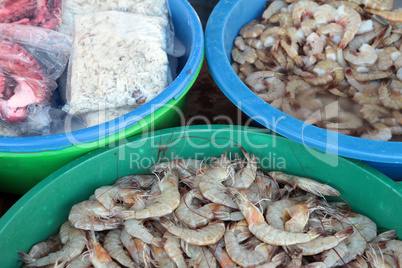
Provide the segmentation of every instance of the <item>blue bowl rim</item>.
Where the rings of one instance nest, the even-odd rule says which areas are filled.
[[[166,104],[169,100],[179,98],[197,74],[198,68],[202,65],[204,50],[204,31],[200,20],[196,12],[189,2],[184,0],[168,0],[170,7],[173,1],[180,3],[180,13],[188,13],[192,17],[194,29],[192,33],[193,44],[186,63],[181,71],[168,87],[161,93],[153,99],[133,111],[115,119],[102,124],[80,130],[58,134],[42,136],[26,137],[0,137],[0,152],[7,153],[28,153],[48,151],[57,151],[76,145],[88,143],[99,140],[99,137],[105,138],[137,124],[138,121],[148,116]]]
[[[302,144],[309,147],[313,147],[325,152],[338,154],[338,155],[361,160],[376,162],[398,164],[402,164],[402,142],[393,142],[372,140],[354,137],[329,131],[310,125],[288,115],[270,105],[255,95],[237,76],[231,67],[231,64],[226,56],[223,42],[225,35],[224,30],[227,25],[227,20],[233,10],[241,1],[237,0],[228,0],[226,1],[220,1],[215,7],[211,14],[207,23],[205,34],[205,48],[208,67],[214,80],[221,90],[233,103],[253,120],[285,137],[289,138]],[[280,124],[274,125],[267,123],[266,118],[272,118],[280,121]],[[337,144],[331,144],[335,140]]]

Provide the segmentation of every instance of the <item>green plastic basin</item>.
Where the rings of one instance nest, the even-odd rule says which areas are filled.
[[[69,211],[74,204],[87,199],[98,187],[113,184],[119,177],[143,172],[156,162],[159,156],[203,159],[207,157],[218,156],[223,152],[241,153],[238,144],[258,156],[260,166],[267,170],[281,170],[292,174],[311,177],[321,182],[327,183],[339,190],[342,198],[346,200],[356,212],[365,214],[374,220],[380,229],[398,229],[398,233],[402,233],[400,206],[402,202],[402,186],[368,165],[361,162],[323,153],[282,137],[269,134],[265,130],[241,127],[216,125],[214,126],[195,126],[187,128],[179,128],[167,129],[128,138],[127,143],[113,148],[102,148],[91,152],[73,161],[40,182],[22,197],[0,220],[0,254],[2,261],[1,267],[18,267],[18,250],[28,251],[32,245],[45,239],[50,235],[57,233],[60,226],[68,217]]]
[[[0,192],[6,192],[16,194],[23,194],[40,181],[59,168],[76,158],[92,150],[103,147],[113,147],[126,142],[125,138],[141,133],[180,125],[180,121],[183,117],[182,112],[185,102],[185,97],[198,76],[201,69],[204,56],[204,35],[200,19],[190,4],[185,0],[168,0],[176,36],[183,44],[186,49],[185,55],[178,58],[178,75],[170,85],[156,97],[130,113],[100,125],[76,131],[59,134],[37,137],[0,137]]]

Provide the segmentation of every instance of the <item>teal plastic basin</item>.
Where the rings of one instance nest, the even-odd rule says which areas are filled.
[[[0,220],[0,254],[2,261],[1,267],[18,267],[18,250],[27,251],[35,244],[58,232],[60,225],[67,220],[70,209],[74,204],[87,199],[98,187],[112,184],[122,176],[144,172],[157,161],[159,156],[203,159],[212,156],[216,157],[226,151],[240,153],[239,145],[258,156],[260,166],[267,170],[278,170],[297,175],[310,177],[322,182],[327,183],[339,190],[343,199],[347,201],[355,212],[362,213],[374,220],[381,229],[398,229],[398,233],[402,233],[402,214],[399,207],[402,202],[402,186],[368,165],[356,160],[349,160],[338,156],[322,153],[285,138],[265,133],[266,130],[251,128],[214,125],[216,126],[195,126],[187,128],[166,129],[129,138],[127,143],[113,148],[104,148],[93,151],[73,161],[44,179],[23,196]]]

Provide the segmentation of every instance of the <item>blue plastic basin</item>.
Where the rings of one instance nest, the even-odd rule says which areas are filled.
[[[225,95],[240,109],[253,120],[277,133],[300,143],[308,147],[312,147],[321,150],[323,154],[329,153],[361,160],[372,166],[395,180],[402,180],[402,142],[390,142],[370,140],[339,134],[316,127],[294,118],[273,107],[258,97],[239,79],[231,67],[231,52],[234,40],[242,26],[254,19],[260,18],[264,10],[265,0],[228,0],[221,1],[216,5],[209,18],[206,29],[205,40],[205,50],[209,69],[214,80]]]
[[[204,54],[204,32],[199,17],[187,0],[168,0],[176,36],[182,42],[186,49],[186,53],[178,59],[177,77],[163,92],[145,104],[131,112],[106,123],[76,131],[68,132],[62,134],[32,137],[0,137],[0,192],[7,192],[19,194],[23,194],[41,180],[65,164],[82,155],[97,148],[106,146],[114,147],[118,144],[125,143],[127,137],[145,132],[163,128],[177,126],[183,117],[181,112],[184,106],[186,96],[197,77],[202,65]]]

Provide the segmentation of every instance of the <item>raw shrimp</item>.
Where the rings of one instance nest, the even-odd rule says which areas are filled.
[[[308,199],[308,196],[302,196],[300,197],[290,198],[278,200],[268,207],[268,209],[266,215],[266,219],[269,225],[282,230],[285,230],[284,225],[283,213],[284,209],[298,202]]]
[[[177,267],[175,263],[170,259],[168,254],[166,253],[165,249],[161,247],[157,247],[153,245],[150,245],[150,249],[154,260],[158,266],[158,267],[175,268]]]
[[[291,105],[294,106],[294,105],[299,106],[298,102],[296,100],[296,95],[300,93],[300,92],[304,92],[310,89],[311,89],[311,85],[299,78],[297,79],[293,79],[288,82],[286,86],[286,96],[289,100]]]
[[[304,80],[308,83],[312,85],[324,85],[328,84],[332,82],[334,85],[338,85],[344,78],[344,74],[343,69],[337,62],[327,59],[325,59],[316,64],[313,70],[315,74],[316,72],[316,76],[312,78],[304,78]]]
[[[317,25],[314,19],[308,19],[301,22],[300,27],[301,31],[303,32],[304,36],[308,36],[313,33],[316,29]]]
[[[167,254],[170,258],[177,266],[179,268],[185,268],[187,267],[180,244],[180,238],[177,237],[173,235],[166,231],[162,238],[165,238],[164,248]]]
[[[210,245],[208,246],[211,251],[222,268],[234,268],[238,267],[236,263],[234,262],[233,261],[224,249],[217,243],[218,244]]]
[[[402,241],[398,240],[392,240],[385,243],[385,244],[381,246],[381,250],[383,253],[393,255],[393,256],[396,260],[396,261],[400,268],[400,266],[402,263]]]
[[[88,246],[90,259],[95,268],[96,267],[103,268],[101,267],[110,268],[119,268],[120,266],[114,262],[108,253],[102,246],[98,241],[95,235],[94,228],[91,228],[89,242]]]
[[[364,16],[366,13],[357,3],[349,1],[349,0],[344,1],[338,0],[328,0],[330,1],[326,1],[326,4],[330,5],[337,9],[338,8],[343,5],[343,6],[347,6],[355,10],[362,16]]]
[[[243,246],[241,245],[236,236],[235,231],[228,228],[225,233],[224,240],[225,238],[225,244],[226,250],[229,255],[234,262],[243,267],[253,267],[259,265],[268,261],[269,259],[269,255],[271,255],[270,251],[275,250],[275,247],[262,243],[257,246],[252,250],[248,250]]]
[[[302,260],[303,256],[302,254],[294,253],[291,255],[291,259],[290,262],[284,267],[287,268],[298,268],[302,267]]]
[[[174,223],[165,218],[161,218],[160,222],[165,229],[169,232],[173,234],[186,242],[193,245],[201,245],[199,246],[214,244],[222,238],[225,232],[225,225],[223,222],[219,221],[210,222],[207,226],[196,229],[195,230],[184,228],[174,225]]]
[[[285,252],[283,252],[276,255],[268,262],[261,265],[256,266],[256,268],[274,268],[279,266],[283,263],[284,263],[286,258]]]
[[[203,247],[189,244],[182,241],[182,247],[184,250],[186,254],[190,259],[190,261],[188,261],[190,267],[207,268],[212,267],[216,268],[217,266],[217,262],[214,256],[207,247]]]
[[[129,210],[115,212],[114,215],[125,220],[134,219],[145,219],[153,217],[160,217],[171,213],[179,206],[180,202],[180,194],[178,188],[178,177],[175,172],[169,171],[164,177],[159,184],[161,195],[157,197],[153,204],[150,205],[143,209],[137,211]]]
[[[132,220],[126,220],[124,223],[124,228],[132,237],[141,239],[144,242],[148,244],[152,244],[158,247],[162,247],[163,246],[162,239],[160,238],[154,237],[150,231],[143,225],[143,221],[134,219]]]
[[[300,233],[305,231],[308,220],[310,216],[310,213],[318,209],[322,208],[314,204],[315,198],[311,198],[307,200],[299,202],[295,204],[292,204],[284,209],[283,212],[284,229],[289,232]]]
[[[355,70],[351,68],[347,68],[345,71],[345,73],[349,74],[354,77],[354,79],[360,82],[364,82],[369,81],[382,79],[390,77],[393,73],[392,71],[386,72],[376,72],[362,73]]]
[[[275,77],[280,79],[284,78],[283,74],[277,72],[269,71],[259,71],[251,74],[246,78],[245,83],[249,86],[256,92],[266,91],[267,87],[266,82],[265,80],[269,78]]]
[[[376,237],[369,241],[371,243],[369,244],[375,243],[386,242],[391,240],[395,240],[399,238],[398,237],[397,235],[396,237],[397,229],[391,229],[377,235]]]
[[[294,6],[292,14],[292,17],[294,24],[297,28],[299,27],[302,20],[306,17],[312,18],[315,11],[319,6],[318,4],[312,1],[306,0],[301,0],[303,1],[298,1]]]
[[[309,256],[321,253],[325,251],[333,248],[337,246],[341,242],[348,238],[353,232],[353,227],[350,226],[330,236],[321,236],[316,239],[306,243],[300,243],[289,247],[292,251],[299,252],[304,256]]]
[[[382,104],[386,107],[396,110],[398,110],[402,108],[402,82],[394,80],[393,80],[390,85],[390,89],[388,89],[387,84],[382,84],[380,88],[378,90],[379,98]]]
[[[144,246],[140,244],[139,239],[134,239],[131,235],[127,233],[127,231],[123,229],[121,232],[121,236],[120,237],[121,241],[124,246],[128,251],[131,257],[134,261],[140,267],[147,267],[146,263],[149,257],[147,253],[148,248],[145,248],[145,252],[143,247]]]
[[[360,109],[360,112],[364,119],[370,123],[375,123],[381,120],[380,119],[380,118],[390,116],[391,112],[386,108],[385,107],[373,104],[363,104]]]
[[[315,12],[314,13],[314,19],[317,24],[321,25],[325,25],[333,21],[335,21],[336,11],[336,10],[333,6],[326,4],[325,4],[316,8]]]
[[[363,126],[363,121],[360,116],[350,112],[348,112],[341,110],[337,116],[330,117],[315,124],[317,125],[317,126],[326,128],[326,129],[340,133],[347,134],[349,135],[355,132],[360,130]]]
[[[362,134],[361,137],[362,138],[376,140],[380,140],[387,141],[391,139],[392,137],[392,133],[391,129],[387,126],[381,123],[377,123],[379,122],[371,124],[372,129],[367,130],[367,132]]]
[[[378,59],[378,55],[374,47],[368,44],[363,44],[359,49],[359,53],[351,53],[350,49],[346,48],[344,52],[344,56],[345,60],[355,65],[365,66],[369,66],[374,64],[377,60]]]
[[[370,9],[366,9],[366,12],[376,15],[389,21],[396,22],[402,22],[402,9],[398,9],[390,11],[380,10]]]
[[[268,174],[275,180],[282,183],[295,184],[299,188],[310,193],[320,196],[328,195],[329,196],[340,196],[340,192],[327,184],[323,184],[311,179],[292,175],[281,172],[269,172]]]
[[[69,239],[69,235],[73,227],[72,223],[69,221],[65,221],[61,226],[59,232],[59,239],[62,244],[66,244],[67,243]],[[31,255],[30,253],[29,255]]]
[[[338,45],[339,48],[345,48],[351,40],[352,40],[359,29],[362,23],[361,18],[359,13],[353,9],[346,6],[340,6],[337,10],[337,14],[340,18],[335,22],[341,25],[345,28],[345,31],[342,39]]]
[[[356,3],[364,6],[368,9],[365,9],[366,11],[369,9],[380,10],[387,10],[389,5],[389,3],[383,3],[387,1],[381,0],[349,0]]]
[[[376,65],[377,69],[381,71],[385,71],[389,69],[393,64],[393,61],[391,55],[392,52],[388,50],[391,50],[389,49],[380,49],[382,50],[377,50],[378,57],[378,61]],[[400,53],[397,49],[396,51]],[[395,47],[392,48],[396,49]]]
[[[322,40],[317,34],[313,32],[307,37],[306,41],[306,46],[310,46],[311,47],[311,51],[307,54],[308,56],[308,60],[306,64],[305,63],[305,68],[309,68],[311,66],[316,63],[317,59],[318,56],[323,54],[322,53],[324,48],[324,44]]]
[[[335,23],[329,23],[318,28],[316,32],[316,34],[320,36],[324,35],[328,35],[330,39],[338,40],[338,42],[339,42],[344,32],[342,25]],[[335,38],[338,37],[340,38]]]
[[[307,233],[292,233],[283,231],[267,224],[263,216],[259,210],[248,200],[236,190],[233,188],[228,188],[233,197],[247,221],[249,225],[249,230],[259,239],[270,245],[277,245],[286,246],[295,244],[300,243],[308,242],[318,237],[319,233],[315,230],[310,231]]]
[[[120,238],[121,236],[122,229],[115,229],[108,232],[105,237],[103,245],[108,254],[119,263],[124,266],[127,267],[134,267],[137,265],[131,259],[128,253],[124,250],[123,245]]]
[[[379,99],[378,93],[378,89],[381,85],[377,82],[373,83],[370,83],[370,85],[367,85],[368,87],[362,90],[359,90],[352,86],[348,91],[349,98],[350,98],[354,101],[360,104],[371,104],[380,105],[381,103]]]
[[[75,258],[81,254],[84,249],[86,245],[86,238],[82,232],[84,231],[75,228],[72,228],[69,235],[69,240],[62,248],[62,249],[56,252],[53,252],[46,256],[38,259],[33,258],[27,254],[21,251],[17,251],[20,256],[19,261],[24,262],[25,266],[29,267],[44,266],[54,264],[57,262],[69,261]]]
[[[240,64],[249,63],[254,63],[257,58],[257,54],[255,49],[251,47],[247,46],[245,50],[243,51],[239,50],[237,47],[233,48],[231,54],[234,61]]]
[[[95,190],[95,196],[98,201],[107,209],[114,212],[115,211],[124,210],[125,208],[124,206],[115,204],[118,201],[126,201],[129,205],[134,203],[133,199],[140,190],[134,189],[128,189],[122,188],[118,185],[114,185],[112,186],[103,186]]]
[[[338,261],[342,261],[342,259],[346,257],[348,253],[348,248],[344,240],[335,247],[334,248],[327,251],[324,251],[321,255],[322,262],[315,262],[308,264],[303,267],[307,268],[321,268],[334,267]],[[345,263],[347,262],[341,262],[343,263],[341,264]]]
[[[204,198],[198,189],[193,189],[183,195],[179,207],[175,210],[175,214],[178,219],[186,224],[191,228],[195,228],[207,225],[215,216],[214,212],[228,213],[232,211],[231,209],[223,205],[213,203],[207,204],[201,207],[193,204],[195,198],[205,202]]]
[[[287,65],[288,64],[286,56],[283,52],[282,48],[280,47],[278,47],[278,49],[273,51],[272,54],[273,57],[277,62],[283,69],[287,69],[288,68]]]
[[[279,79],[275,77],[270,77],[272,78],[267,78],[263,81],[266,86],[266,91],[257,93],[258,96],[265,101],[270,102],[280,98],[284,97],[285,91],[285,83]]]
[[[282,9],[287,7],[288,6],[285,2],[281,1],[272,1],[266,10],[263,12],[262,17],[265,21],[267,21],[273,16],[281,12]]]
[[[258,21],[253,21],[241,28],[239,34],[244,38],[256,38],[264,31],[265,27],[264,25],[259,23]]]
[[[258,160],[253,153],[250,157],[249,153],[242,149],[242,151],[245,157],[246,157],[247,163],[246,167],[243,168],[234,175],[233,183],[230,187],[237,188],[249,188],[254,181],[256,176],[257,168],[257,160]]]
[[[337,230],[341,230],[348,226],[352,226],[354,230],[352,234],[345,240],[341,243],[345,242],[347,247],[347,251],[346,255],[342,257],[342,260],[337,260],[337,265],[341,265],[355,259],[357,255],[363,254],[366,248],[368,242],[375,238],[377,234],[377,227],[375,223],[367,217],[363,215],[351,212],[346,216],[341,215],[339,220],[333,221],[332,226]]]
[[[88,253],[86,252],[87,253],[83,253],[79,256],[70,261],[67,266],[69,268],[89,268],[93,267]],[[130,266],[133,267],[135,266]]]
[[[274,48],[277,46],[278,40],[288,37],[289,34],[288,34],[287,30],[277,26],[273,26],[275,27],[270,27],[264,30],[259,37],[265,47],[270,47],[274,46]]]
[[[293,22],[291,13],[285,12],[287,13],[280,13],[273,16],[267,21],[270,23],[279,23],[279,27],[286,29],[293,27]]]
[[[286,40],[280,40],[281,47],[285,50],[288,55],[299,67],[303,65],[303,61],[301,57],[299,56],[298,51],[298,47],[297,43],[293,42],[290,40],[289,39],[290,43]]]
[[[264,46],[261,40],[260,39],[248,38],[246,40],[245,38],[245,43],[249,46],[253,47],[251,48],[259,49],[263,49],[264,47]],[[257,54],[257,58],[254,62],[254,64],[258,65],[258,56]]]
[[[60,238],[61,237],[60,235],[54,236],[50,236],[49,238],[42,242],[40,242],[36,244],[32,247],[28,253],[28,255],[32,257],[34,259],[38,259],[43,257],[49,254],[50,253],[58,250],[61,243],[65,244],[68,242],[69,234],[72,228],[72,226],[70,222],[66,221],[60,228],[60,233],[62,233],[63,226],[68,225],[68,229],[66,234],[66,238],[63,243]]]
[[[108,230],[118,228],[123,224],[122,220],[116,218],[112,218],[112,213],[96,200],[87,200],[74,205],[71,209],[68,218],[75,228],[86,230],[90,230],[92,224],[95,231]],[[96,219],[91,223],[91,216],[94,215]]]
[[[242,51],[246,50],[248,46],[247,46],[243,37],[241,36],[237,36],[234,41],[234,45],[241,51]]]
[[[204,197],[212,202],[217,204],[221,204],[227,206],[231,208],[237,208],[237,206],[229,196],[224,192],[225,186],[221,182],[226,180],[231,172],[231,169],[225,155],[225,158],[220,157],[227,160],[224,160],[225,164],[220,164],[217,166],[212,167],[206,170],[202,176],[199,185],[199,189],[201,193]]]
[[[367,255],[367,262],[370,263],[371,267],[391,268],[393,267],[395,266],[391,266],[384,258],[384,256],[381,252],[379,253],[375,250],[373,246],[370,245],[368,249],[365,252],[366,257]]]
[[[376,29],[373,31],[362,34],[354,37],[352,41],[349,43],[349,47],[350,51],[355,52],[358,50],[361,51],[361,47],[365,44],[366,44],[370,43],[373,39],[377,38],[383,34],[386,29],[385,27],[380,27],[382,28]]]
[[[241,212],[237,211],[232,212],[228,212],[224,210],[220,209],[221,210],[214,210],[212,211],[214,219],[224,221],[236,221],[243,220],[244,218],[243,214]]]

